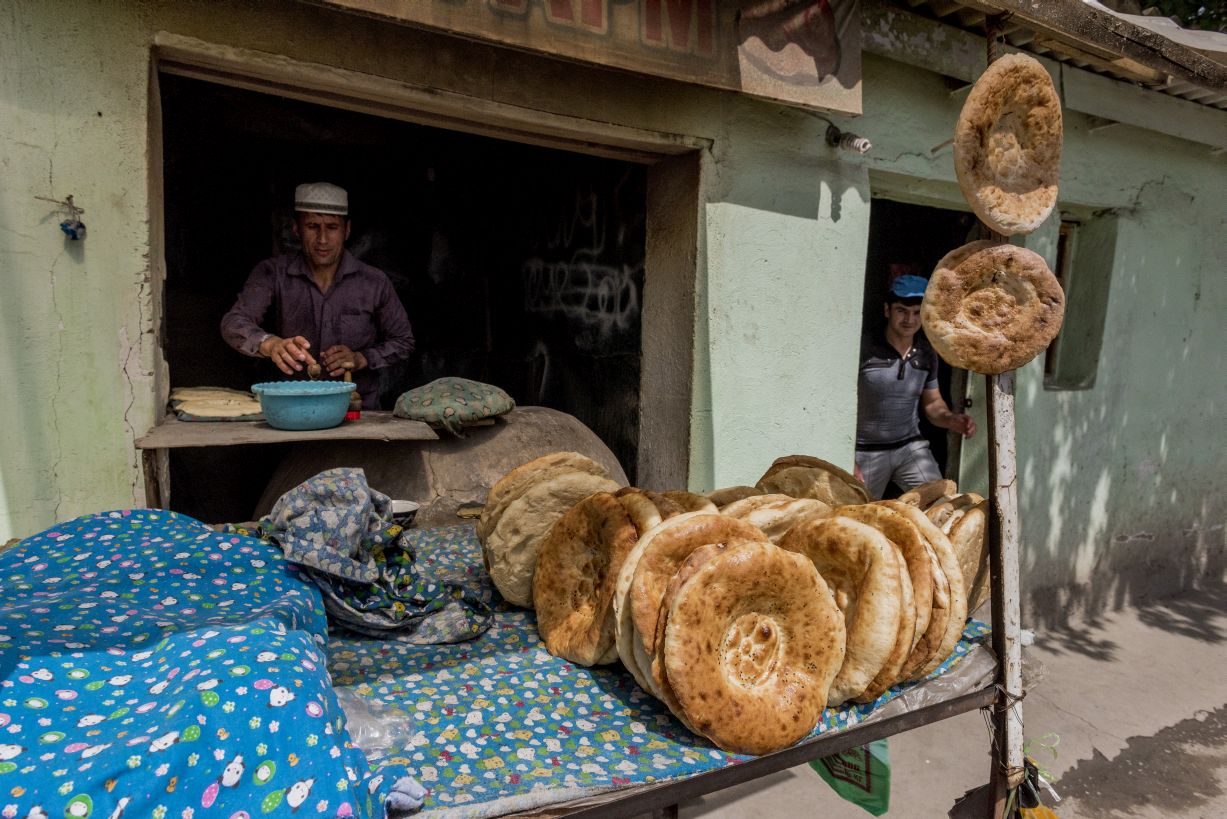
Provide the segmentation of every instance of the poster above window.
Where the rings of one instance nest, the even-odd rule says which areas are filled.
[[[746,93],[794,105],[853,115],[861,113],[860,0],[569,0],[311,0],[322,5],[568,59]]]

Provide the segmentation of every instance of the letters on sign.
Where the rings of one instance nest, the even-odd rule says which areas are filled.
[[[859,0],[552,0],[316,0],[327,5],[569,59],[749,93],[794,104],[853,114],[860,112],[860,53]]]

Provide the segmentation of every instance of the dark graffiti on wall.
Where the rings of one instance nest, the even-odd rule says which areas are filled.
[[[562,321],[570,328],[578,349],[595,354],[637,352],[644,266],[643,249],[643,202],[628,211],[622,200],[627,180],[626,174],[609,191],[601,192],[592,184],[575,191],[572,207],[557,216],[557,222],[538,253],[524,261],[521,269],[525,311],[546,319]]]

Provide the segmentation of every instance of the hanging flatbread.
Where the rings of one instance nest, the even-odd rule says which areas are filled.
[[[568,472],[580,472],[608,478],[608,472],[601,464],[577,452],[559,451],[536,458],[512,469],[496,482],[490,490],[477,527],[478,538],[483,544],[495,528],[506,507],[531,486]]]
[[[588,666],[617,659],[612,603],[618,573],[624,560],[638,540],[638,533],[625,509],[612,494],[602,492],[589,496],[575,504],[555,523],[539,548],[536,570],[533,577],[533,600],[537,615],[538,630],[549,653],[579,665]]]
[[[744,486],[734,486],[714,490],[705,494],[719,509],[727,505],[747,497],[763,494],[762,490],[756,487]]]
[[[948,253],[938,264],[930,280],[921,305],[921,321],[931,345],[948,364],[984,374],[996,374],[1020,368],[1045,349],[1062,327],[1065,303],[1063,291],[1042,257],[1033,251],[1011,245],[978,240]]]
[[[576,503],[588,496],[600,492],[614,492],[619,488],[617,483],[601,476],[580,472],[567,472],[557,477],[531,486],[512,502],[499,518],[494,531],[489,535],[485,548],[488,556],[490,577],[504,598],[518,607],[532,608],[533,603],[533,580],[538,548],[554,524]]]
[[[666,675],[673,694],[695,730],[727,752],[765,754],[791,745],[811,733],[827,703],[827,692],[844,659],[845,636],[842,617],[829,589],[809,560],[763,541],[731,546],[702,564],[675,592],[670,601],[663,646]]]
[[[900,564],[895,547],[877,529],[845,517],[831,517],[806,521],[793,528],[780,542],[779,547],[807,556],[834,593],[836,602],[844,615],[847,637],[846,653],[843,664],[831,685],[827,704],[838,705],[865,692],[891,657],[897,642],[903,610]]]
[[[953,147],[956,176],[965,198],[978,217],[994,231],[1007,236],[1034,231],[1048,217],[1056,203],[1062,143],[1062,115],[1060,101],[1049,74],[1037,60],[1024,54],[1009,54],[991,63],[975,84],[965,102],[956,127]]]

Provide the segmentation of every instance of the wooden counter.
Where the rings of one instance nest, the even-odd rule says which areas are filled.
[[[348,421],[329,429],[294,431],[275,429],[263,421],[243,421],[187,422],[179,420],[174,414],[168,414],[142,437],[136,440],[135,447],[141,451],[146,491],[146,505],[151,508],[169,508],[169,488],[168,450],[177,448],[226,446],[333,440],[428,441],[439,439],[437,433],[425,423],[396,417],[387,411],[363,411],[360,420]]]

